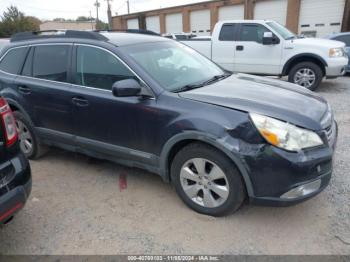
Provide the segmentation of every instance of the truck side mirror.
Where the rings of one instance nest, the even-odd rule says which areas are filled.
[[[280,43],[279,38],[272,34],[274,33],[270,32],[264,32],[263,39],[263,45],[271,45],[278,44]]]

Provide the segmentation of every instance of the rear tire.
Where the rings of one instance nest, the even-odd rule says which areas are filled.
[[[316,90],[320,84],[323,78],[323,72],[319,65],[316,64],[312,62],[302,62],[293,66],[290,71],[288,75],[288,81],[292,83],[297,84],[306,88],[312,91]]]
[[[178,194],[185,204],[194,210],[200,213],[212,216],[223,216],[236,211],[242,204],[245,198],[245,187],[240,174],[233,162],[225,155],[221,152],[210,146],[200,143],[193,143],[180,150],[176,155],[171,165],[171,173],[172,181]]]
[[[15,111],[13,112],[16,122],[17,129],[19,136],[19,140],[20,148],[22,152],[28,159],[33,159],[31,160],[37,159],[43,155],[48,151],[48,147],[40,143],[38,138],[36,135],[33,127],[29,120],[19,111]]]

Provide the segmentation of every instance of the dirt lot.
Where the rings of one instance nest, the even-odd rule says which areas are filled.
[[[101,161],[92,161],[83,156],[57,150],[53,150],[40,160],[31,162],[33,173],[33,189],[32,194],[23,212],[19,213],[13,222],[0,230],[0,254],[115,254],[119,253],[148,254],[277,254],[350,254],[350,111],[350,77],[326,81],[317,92],[323,96],[332,104],[340,127],[340,131],[333,178],[329,187],[318,196],[302,204],[287,208],[275,208],[251,206],[245,206],[236,214],[223,218],[213,218],[197,214],[186,207],[180,200],[171,186],[162,182],[160,177],[138,170],[126,168],[112,163]],[[127,177],[127,189],[120,190],[120,175]]]

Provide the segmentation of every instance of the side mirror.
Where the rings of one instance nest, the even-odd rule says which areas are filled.
[[[280,42],[279,38],[275,37],[272,32],[264,32],[263,39],[263,45],[270,45],[279,44]]]
[[[113,84],[112,89],[113,95],[117,97],[125,97],[138,96],[141,92],[141,85],[134,79],[126,79],[124,80],[118,81]]]

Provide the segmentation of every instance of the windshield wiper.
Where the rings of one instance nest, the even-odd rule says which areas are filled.
[[[212,83],[223,79],[228,77],[232,75],[231,73],[224,73],[226,74],[216,75],[209,79],[199,84],[189,84],[182,87],[173,91],[174,92],[176,93],[181,92],[187,91],[198,88],[208,85]]]
[[[224,73],[226,74],[216,75],[214,76],[208,80],[202,83],[204,85],[208,85],[212,83],[226,78],[232,75],[233,74],[228,73]]]
[[[202,84],[189,84],[187,85],[186,85],[180,88],[174,90],[173,92],[176,93],[187,91],[198,88],[205,86]]]

